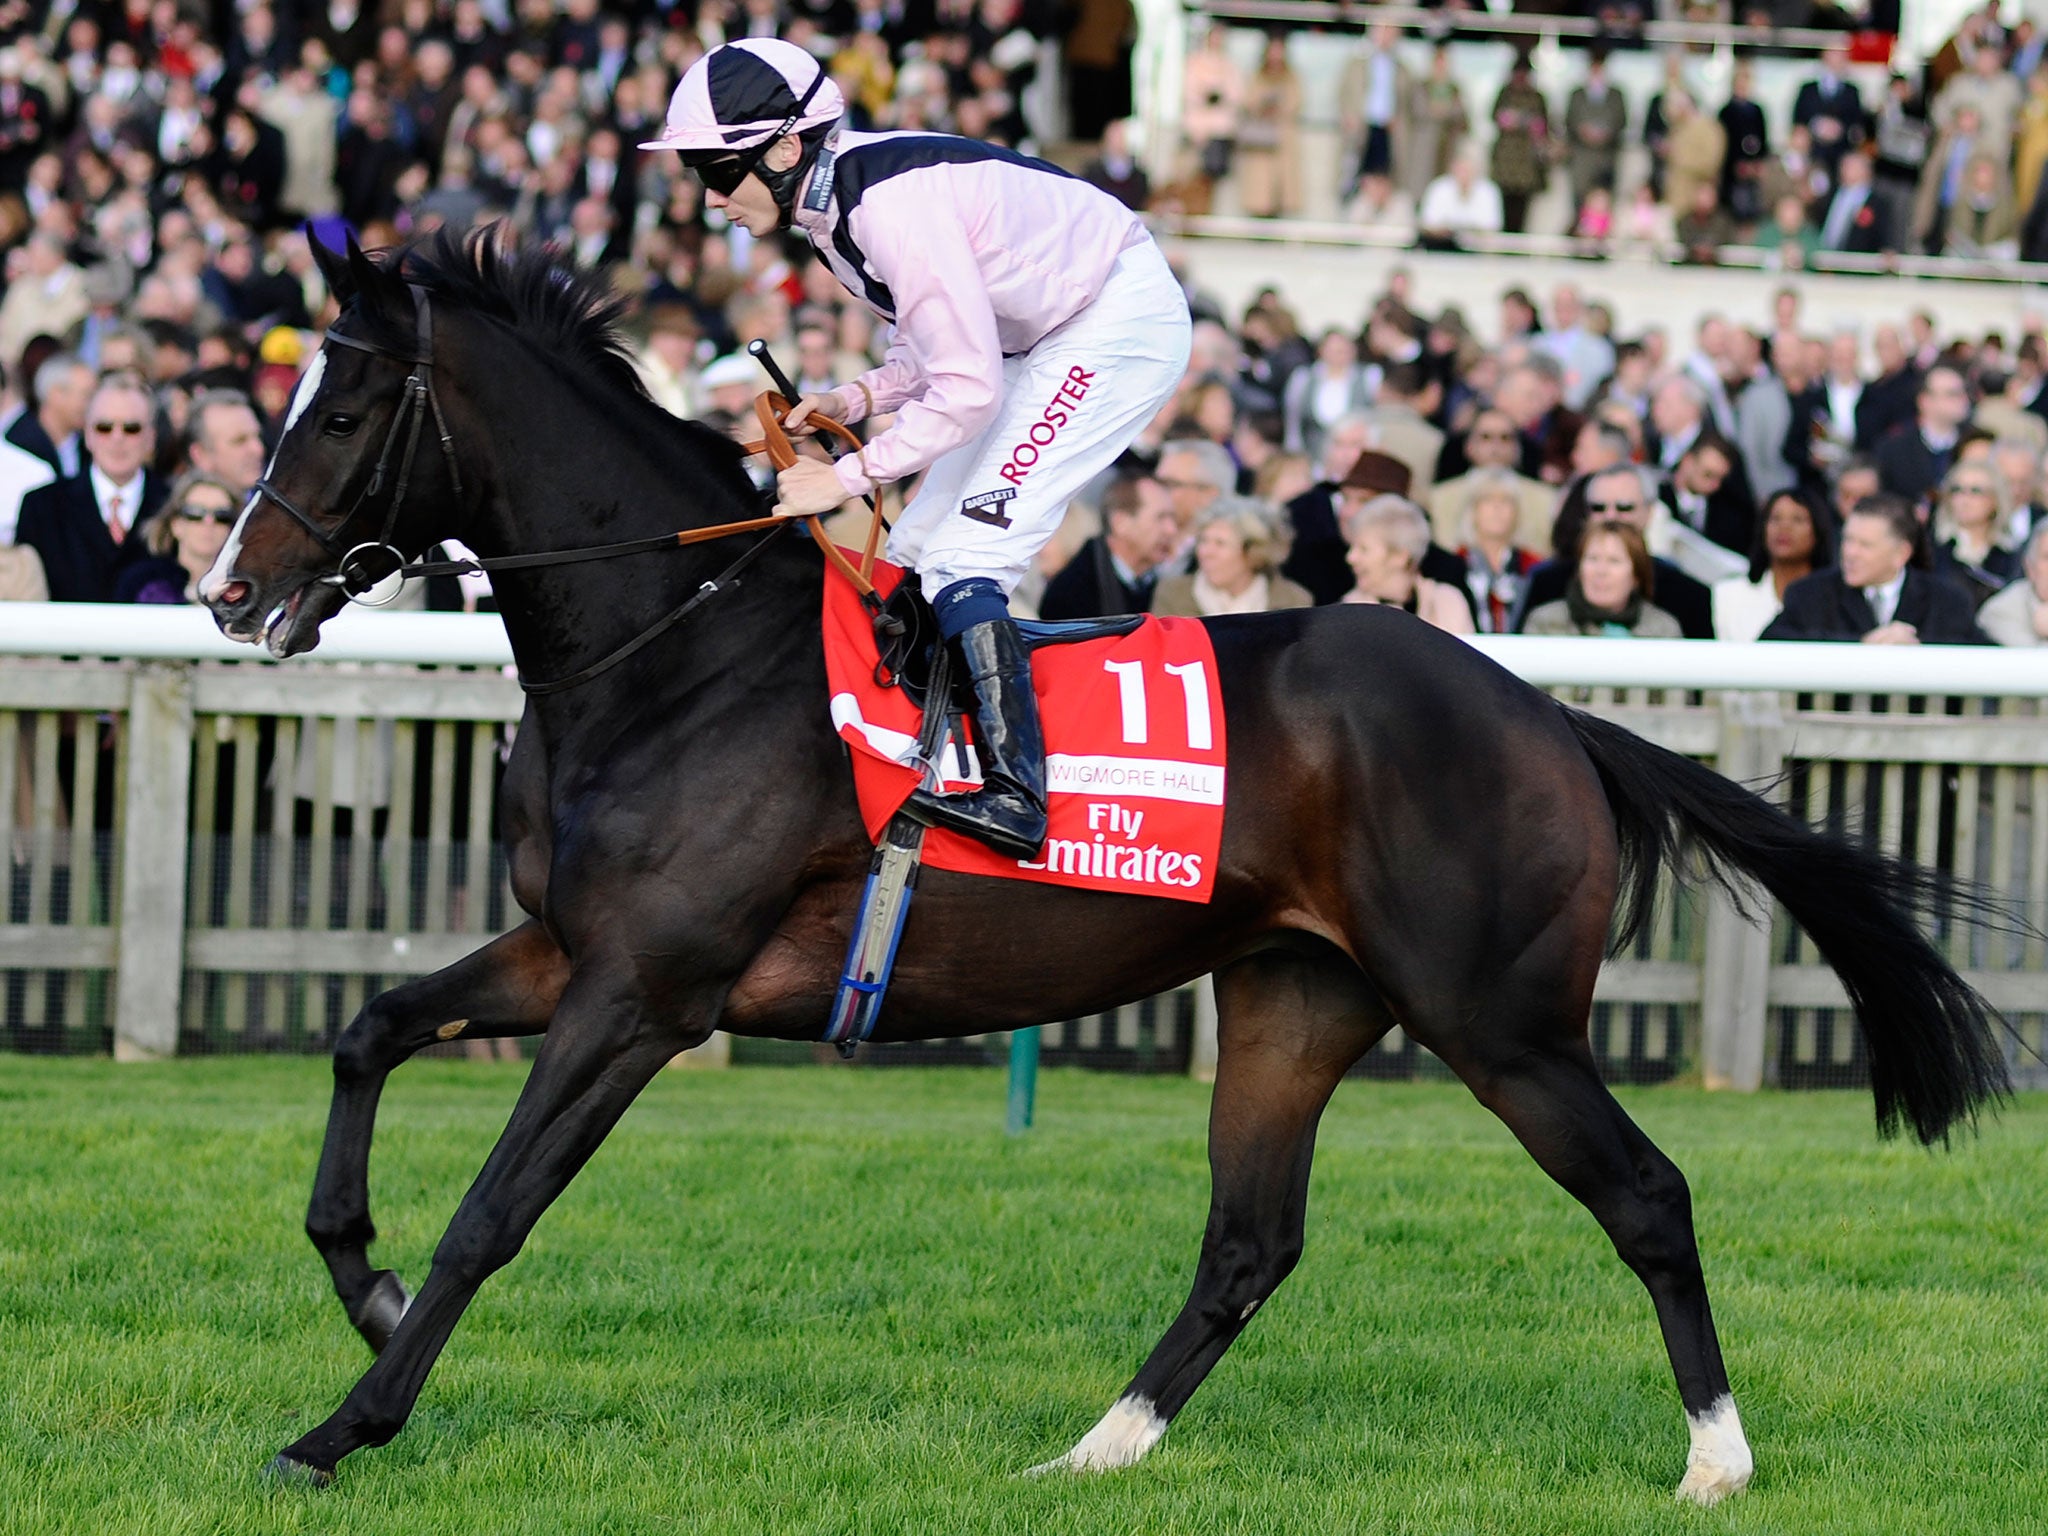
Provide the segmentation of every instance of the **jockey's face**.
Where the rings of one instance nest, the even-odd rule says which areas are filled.
[[[758,175],[750,174],[730,193],[718,191],[707,180],[704,200],[707,207],[724,211],[729,219],[757,238],[773,234],[781,225],[781,211],[768,187]],[[763,164],[771,171],[786,170],[795,165],[801,153],[800,141],[794,136],[787,136],[771,147],[763,158]]]

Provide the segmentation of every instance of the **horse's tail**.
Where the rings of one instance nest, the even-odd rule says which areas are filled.
[[[2009,1095],[2010,1080],[1994,1028],[1996,1013],[1939,953],[1920,928],[1919,915],[1943,907],[1963,917],[1998,917],[1996,904],[1960,883],[1814,829],[1714,771],[1583,711],[1565,708],[1564,714],[1597,769],[1617,825],[1624,883],[1614,946],[1624,947],[1646,923],[1661,866],[1683,869],[1686,852],[1698,852],[1709,875],[1741,901],[1733,872],[1750,874],[1786,907],[1840,977],[1864,1031],[1880,1135],[1891,1136],[1907,1121],[1922,1143],[1946,1142],[1951,1126],[1964,1119],[1974,1124],[1978,1105]]]

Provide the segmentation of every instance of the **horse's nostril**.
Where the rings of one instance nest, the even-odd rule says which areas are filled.
[[[250,584],[245,581],[236,580],[227,583],[221,587],[216,595],[216,601],[225,608],[239,606],[249,597],[251,590]]]

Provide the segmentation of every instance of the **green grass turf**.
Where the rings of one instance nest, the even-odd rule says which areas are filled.
[[[1592,1224],[1456,1086],[1347,1083],[1324,1121],[1305,1260],[1144,1465],[1109,1477],[1020,1480],[1018,1470],[1064,1451],[1118,1393],[1184,1296],[1206,1201],[1205,1089],[1184,1081],[1047,1073],[1034,1134],[1006,1140],[998,1072],[763,1069],[662,1076],[463,1323],[398,1441],[347,1460],[331,1491],[271,1490],[259,1476],[270,1454],[327,1415],[367,1361],[299,1228],[326,1105],[324,1063],[300,1060],[187,1061],[156,1067],[0,1058],[0,1532],[1082,1532],[1927,1533],[2039,1532],[2048,1500],[2048,1095],[2021,1101],[1979,1139],[1944,1157],[1874,1141],[1866,1096],[1630,1092],[1628,1108],[1689,1173],[1724,1345],[1758,1463],[1751,1492],[1708,1513],[1673,1504],[1686,1435],[1646,1298]],[[381,1259],[418,1284],[445,1219],[504,1119],[523,1066],[429,1061],[403,1069],[386,1095],[374,1175]]]

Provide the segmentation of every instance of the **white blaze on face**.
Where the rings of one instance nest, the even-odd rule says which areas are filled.
[[[263,498],[259,492],[252,491],[226,542],[198,586],[201,601],[210,599],[227,581],[239,556],[243,530],[249,517]],[[268,482],[284,443],[317,393],[324,376],[325,347],[315,355],[296,386],[278,443],[263,471],[263,480]]]

